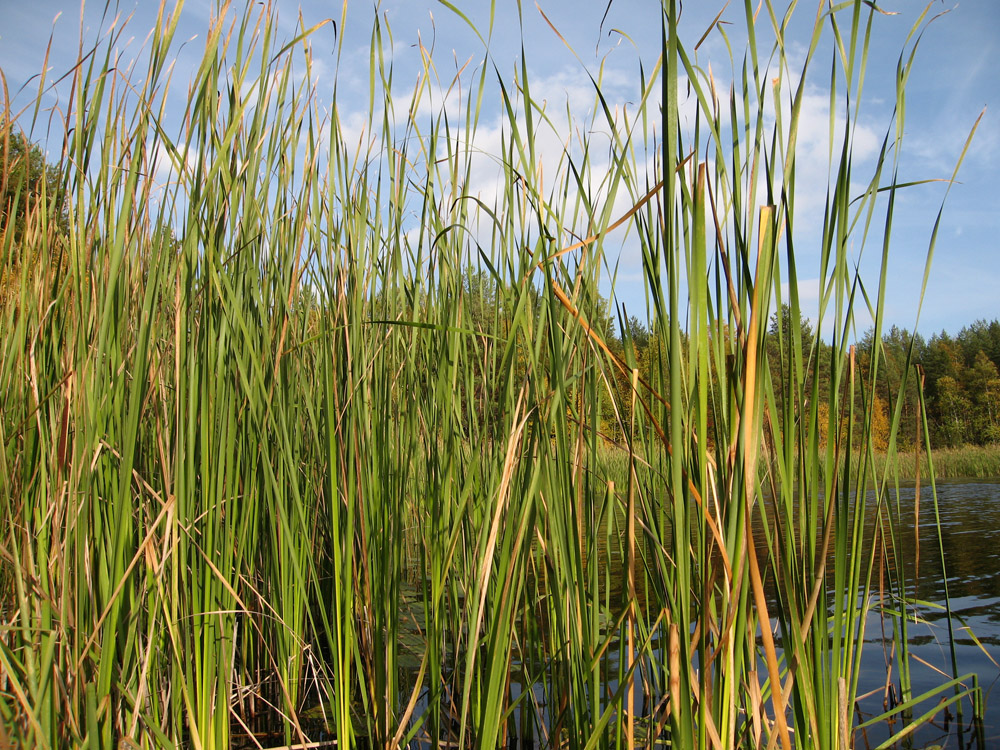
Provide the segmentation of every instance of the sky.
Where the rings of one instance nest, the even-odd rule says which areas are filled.
[[[945,330],[952,334],[976,320],[1000,318],[1000,35],[1000,2],[993,0],[932,1],[880,0],[872,37],[862,112],[854,142],[859,174],[871,165],[892,118],[896,65],[911,28],[926,9],[925,24],[908,84],[900,181],[950,177],[976,119],[983,114],[945,207],[922,306],[918,313],[929,240],[947,185],[941,181],[902,190],[894,217],[885,311],[886,323],[930,335]],[[594,97],[589,77],[603,66],[604,92],[613,106],[634,106],[640,61],[648,72],[661,50],[658,0],[537,1],[516,0],[498,0],[489,45],[490,59],[500,75],[513,80],[524,47],[534,98],[544,98],[585,123]],[[375,3],[349,1],[341,24],[341,0],[277,0],[275,8],[283,33],[291,40],[301,17],[305,27],[334,18],[311,36],[319,91],[337,79],[339,116],[347,127],[364,120],[367,103],[369,46]],[[0,0],[0,67],[14,113],[33,102],[50,37],[50,81],[75,63],[81,29],[80,0]],[[392,34],[391,50],[399,96],[408,98],[421,65],[418,43],[431,50],[443,81],[468,59],[472,70],[483,61],[484,44],[461,17],[440,1],[386,0],[377,9]],[[817,297],[818,253],[810,251],[809,227],[819,227],[826,175],[830,53],[821,49],[807,81],[799,155],[797,222],[802,229],[799,289],[807,315]],[[681,41],[691,50],[720,11],[733,56],[739,62],[746,47],[744,4],[738,0],[688,0],[679,23]],[[175,80],[184,79],[199,58],[207,23],[215,4],[210,0],[187,0],[177,33]],[[156,2],[120,0],[116,10],[132,18],[122,44],[126,54],[137,54],[155,19]],[[626,239],[622,246],[615,296],[635,310],[642,283],[638,249]],[[727,40],[716,30],[698,48],[697,60],[721,81],[733,76]],[[804,57],[817,6],[816,0],[800,0],[788,33],[790,60]],[[498,142],[503,115],[498,94],[491,88],[483,105],[482,147]],[[870,240],[865,248],[852,247],[852,257],[867,284],[878,283],[880,241]],[[89,40],[105,27],[104,3],[91,0],[83,6],[82,32]],[[490,26],[489,2],[455,2],[484,37]],[[53,90],[43,95],[43,109],[65,105],[65,95]],[[858,336],[871,321],[858,314]],[[759,20],[760,37],[767,38],[767,22]]]

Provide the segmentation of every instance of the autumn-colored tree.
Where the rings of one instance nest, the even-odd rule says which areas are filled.
[[[888,410],[888,403],[877,394],[873,396],[871,408],[871,438],[873,450],[881,452],[888,448],[890,433],[890,426],[891,422]]]

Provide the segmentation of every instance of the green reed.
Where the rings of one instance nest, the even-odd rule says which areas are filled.
[[[869,46],[882,17],[863,1],[820,6],[802,70],[790,69],[784,38],[790,12],[744,5],[749,46],[726,91],[678,36],[675,2],[664,3],[662,56],[639,74],[635,111],[625,116],[607,104],[596,72],[591,125],[545,169],[537,147],[557,117],[532,95],[524,53],[514,79],[497,84],[504,114],[495,199],[472,182],[492,62],[443,82],[428,51],[410,102],[392,98],[391,30],[378,18],[372,26],[368,116],[361,139],[320,108],[309,43],[317,27],[282,40],[268,8],[214,17],[177,126],[166,115],[178,95],[169,68],[180,5],[162,8],[142,61],[120,71],[113,54],[121,29],[84,43],[62,129],[67,229],[59,227],[53,195],[30,203],[22,237],[5,227],[2,250],[12,274],[2,290],[0,536],[0,726],[16,742],[34,746],[229,748],[237,737],[297,746],[327,731],[343,746],[424,742],[491,748],[516,737],[546,746],[850,747],[865,622],[877,607],[877,569],[885,565],[894,599],[879,610],[896,623],[898,673],[907,675],[902,552],[893,539],[894,442],[887,463],[875,463],[872,402],[881,356],[861,373],[850,345],[855,308],[863,297],[880,342],[906,78],[915,36],[900,58],[897,110],[870,175],[852,158]],[[807,344],[797,326],[778,331],[775,363],[767,322],[784,302],[798,322],[795,149],[804,92],[824,34],[833,38],[829,101],[847,125],[831,131],[830,169],[819,257],[819,329],[834,331],[828,348]],[[651,327],[651,367],[640,372],[633,347],[611,348],[599,289],[614,278],[614,244],[624,234],[640,246]],[[863,242],[875,221],[886,227],[881,276],[862,285],[846,248]],[[461,95],[461,111],[418,116],[418,104],[449,86]],[[39,107],[13,118],[7,103],[3,139],[41,131]],[[958,675],[933,694],[955,702],[978,694]],[[879,508],[874,538],[864,527],[869,492]],[[682,127],[681,102],[690,95],[699,114]],[[763,26],[777,39],[769,50],[756,37]],[[820,412],[819,374],[831,381]]]

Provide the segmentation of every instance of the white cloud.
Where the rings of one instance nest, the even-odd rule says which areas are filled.
[[[177,144],[175,148],[169,148],[161,141],[157,139],[152,148],[153,182],[160,187],[165,187],[184,177],[190,177],[197,165],[197,155],[191,151],[187,145],[183,143]]]

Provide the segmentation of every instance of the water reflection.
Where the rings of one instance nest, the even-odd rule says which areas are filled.
[[[954,597],[962,598],[965,605],[976,608],[975,599],[996,602],[1000,595],[1000,484],[993,481],[976,482],[940,482],[937,489],[941,536],[948,572],[949,593]],[[897,520],[900,531],[898,544],[906,562],[908,577],[916,582],[915,591],[917,598],[936,602],[944,597],[944,580],[938,548],[937,530],[928,523],[934,516],[933,496],[929,487],[922,487],[920,504],[921,530],[919,544],[919,568],[915,563],[914,513],[915,509],[913,485],[901,488]],[[993,616],[1000,615],[994,606]]]
[[[921,488],[919,509],[916,504],[914,485],[903,486],[888,502],[896,524],[896,551],[906,577],[906,595],[911,601],[907,637],[913,657],[910,662],[913,695],[918,695],[944,683],[953,674],[945,610],[936,604],[945,601],[945,579],[940,555],[943,548],[955,632],[958,673],[977,672],[986,703],[983,738],[962,731],[954,712],[940,712],[933,722],[919,729],[908,746],[918,748],[939,745],[946,747],[1000,747],[1000,631],[1000,485],[994,480],[981,481],[943,481],[937,484],[940,543],[933,522],[935,515],[933,492],[926,485]],[[858,706],[865,716],[879,714],[899,690],[898,674],[886,690],[886,667],[879,644],[883,638],[882,622],[875,615],[869,621],[865,636],[869,643],[859,684],[859,694],[873,693]],[[875,727],[855,738],[857,747],[874,747],[901,727]],[[920,523],[919,548],[915,533],[918,510]]]

